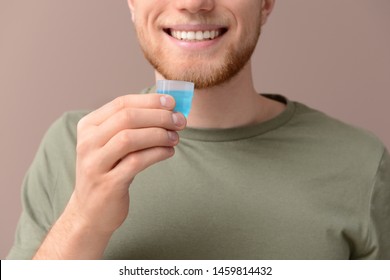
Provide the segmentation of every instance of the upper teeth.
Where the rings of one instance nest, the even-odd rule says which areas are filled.
[[[196,40],[200,41],[202,40],[213,39],[219,36],[221,31],[217,30],[205,31],[179,31],[173,30],[172,29],[171,34],[174,38],[181,40]]]

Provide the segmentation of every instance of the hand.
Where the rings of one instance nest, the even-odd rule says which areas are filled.
[[[78,122],[77,137],[76,183],[70,200],[63,213],[55,223],[34,256],[33,259],[100,259],[114,231],[121,225],[128,215],[129,207],[129,185],[138,173],[153,164],[173,156],[174,152],[174,147],[179,141],[177,132],[186,126],[186,121],[182,113],[173,113],[174,99],[168,95],[148,94],[146,95],[127,95],[118,98],[86,116]]]
[[[121,225],[128,215],[129,205],[129,185],[137,174],[153,164],[171,157],[174,153],[174,146],[178,144],[179,138],[176,131],[184,129],[186,121],[182,113],[173,113],[175,100],[170,95],[153,94],[122,96],[86,116],[78,122],[77,133],[77,147],[76,180],[75,189],[68,206],[72,208],[79,222],[97,232],[106,233],[112,233]]]

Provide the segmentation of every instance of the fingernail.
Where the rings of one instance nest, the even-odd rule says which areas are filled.
[[[172,116],[173,121],[176,126],[180,127],[184,125],[185,121],[184,116],[180,113],[173,113]]]
[[[178,139],[178,135],[177,133],[172,131],[168,131],[168,137],[171,141],[176,142]]]
[[[163,107],[168,108],[172,108],[173,103],[170,97],[165,95],[162,95],[160,98],[160,102]]]

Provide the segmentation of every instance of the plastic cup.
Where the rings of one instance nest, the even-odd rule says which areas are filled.
[[[184,81],[170,80],[157,80],[157,93],[170,95],[176,100],[176,105],[173,111],[180,112],[187,118],[191,108],[192,101],[194,90],[194,83]]]

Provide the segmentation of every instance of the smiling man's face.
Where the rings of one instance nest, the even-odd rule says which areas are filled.
[[[196,88],[209,88],[226,82],[240,71],[249,60],[256,46],[262,26],[273,7],[273,0],[241,0],[237,1],[227,0],[128,0],[139,41],[145,56],[155,69],[166,79],[191,81],[195,83]]]

